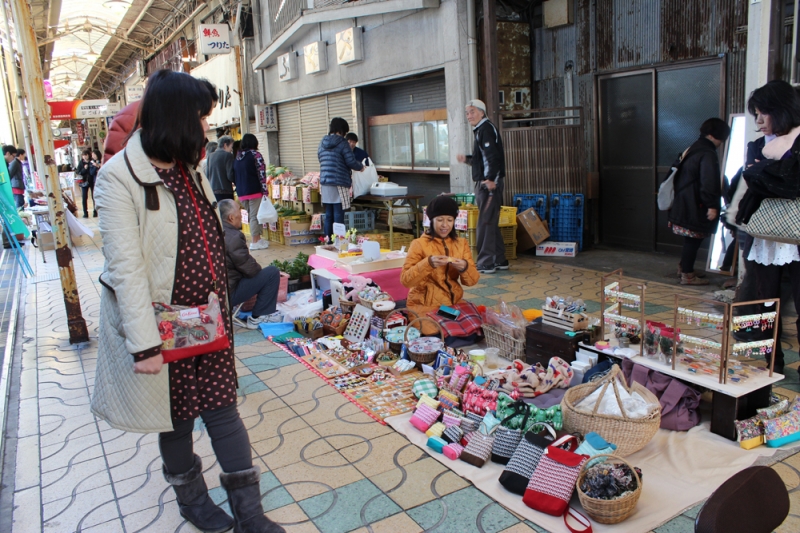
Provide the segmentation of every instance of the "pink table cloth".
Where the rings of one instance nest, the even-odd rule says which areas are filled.
[[[401,284],[400,279],[402,268],[393,269],[362,273],[358,275],[371,279],[381,287],[383,291],[387,293],[396,301],[407,299],[408,289]],[[348,280],[351,274],[342,269],[333,268],[335,261],[314,254],[309,257],[308,264],[316,269],[326,269],[344,280]]]

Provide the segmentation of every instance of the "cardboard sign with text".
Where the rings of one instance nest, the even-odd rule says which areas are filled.
[[[578,252],[578,244],[575,242],[562,242],[546,241],[536,247],[536,256],[565,257],[575,257]]]
[[[546,223],[540,219],[535,210],[531,208],[517,215],[517,239],[518,243],[517,248],[518,252],[526,251],[538,245],[547,240],[550,236]]]

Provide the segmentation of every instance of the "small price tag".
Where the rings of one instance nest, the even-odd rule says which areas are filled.
[[[281,199],[283,200],[290,201],[291,198],[290,187],[286,185],[281,185]]]
[[[340,223],[334,223],[333,226],[333,231],[334,235],[342,237],[344,237],[347,232],[347,229],[345,225]]]
[[[247,210],[243,209],[241,210],[242,222],[244,224],[249,224],[249,215]]]
[[[321,216],[321,214],[316,214],[312,216],[312,218],[310,228],[310,230],[314,231],[318,231],[322,229]]]
[[[269,229],[272,231],[277,231],[277,222],[272,222],[274,223],[269,223]]]
[[[291,220],[285,220],[283,224],[283,230],[284,236],[291,236]]]
[[[271,185],[272,191],[272,199],[276,200],[280,200],[281,198],[281,186],[276,184],[272,184],[274,185]]]
[[[200,312],[198,308],[188,308],[190,309],[181,310],[179,313],[181,320],[188,320],[200,318]]]
[[[311,188],[307,187],[305,187],[301,190],[303,191],[303,196],[302,201],[305,203],[312,203],[311,194]]]
[[[290,201],[298,201],[297,192],[297,187],[295,186],[291,186],[290,189]]]

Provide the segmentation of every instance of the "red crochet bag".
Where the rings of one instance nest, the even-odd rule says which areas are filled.
[[[546,448],[533,474],[523,497],[523,503],[536,510],[555,516],[562,516],[567,509],[583,464],[591,458],[587,455],[573,453],[578,448],[578,439],[572,435],[557,442],[561,445],[570,442],[568,451],[553,444]]]

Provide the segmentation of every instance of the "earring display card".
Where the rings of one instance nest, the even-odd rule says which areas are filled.
[[[363,341],[369,331],[369,330],[374,312],[370,309],[359,304],[355,308],[344,334],[344,338],[351,342],[359,342]]]

